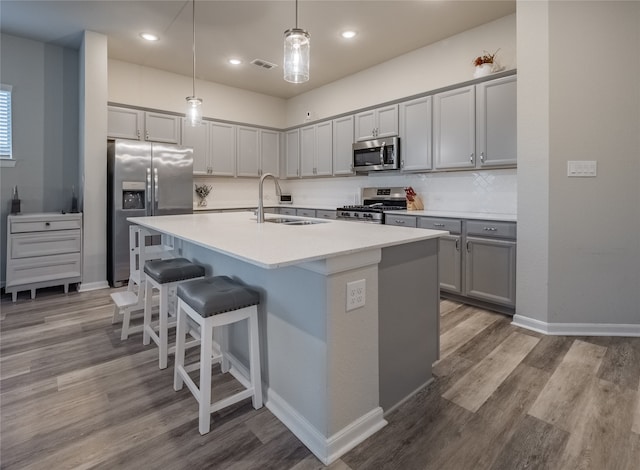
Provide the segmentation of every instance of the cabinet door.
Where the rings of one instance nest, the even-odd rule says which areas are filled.
[[[182,145],[193,148],[193,173],[203,175],[210,173],[210,164],[209,157],[210,153],[209,144],[209,123],[204,122],[194,127],[188,124],[186,119],[182,118]]]
[[[440,288],[446,291],[461,294],[462,290],[461,261],[461,235],[448,235],[439,238],[439,252],[438,259]]]
[[[294,178],[299,177],[300,153],[300,132],[298,128],[287,132],[285,137],[286,149],[286,178]]]
[[[355,115],[355,131],[356,141],[369,140],[374,138],[377,125],[376,120],[376,111],[374,110],[367,111],[361,112]]]
[[[275,131],[261,130],[260,133],[260,146],[261,168],[260,174],[271,173],[277,177],[279,177],[279,145],[280,133]]]
[[[478,84],[476,88],[476,152],[479,158],[479,166],[484,167],[513,165],[517,164],[517,91],[516,76],[510,76],[499,79]]]
[[[316,211],[313,209],[296,209],[296,216],[312,217],[316,217]]]
[[[465,289],[467,296],[511,307],[515,306],[516,252],[516,242],[512,241],[487,239],[472,237],[467,237],[466,248],[466,273],[465,277],[466,285]]]
[[[237,127],[237,175],[253,177],[259,176],[259,132],[258,128],[241,127]]]
[[[432,113],[432,97],[423,97],[409,102],[401,103],[399,108],[401,169],[404,171],[427,170],[432,169],[432,129],[431,125]]]
[[[308,126],[300,129],[300,176],[304,177],[315,176],[316,145],[316,126]]]
[[[209,165],[211,174],[221,176],[235,176],[236,168],[236,126],[229,124],[212,122],[209,129],[210,135],[210,156]]]
[[[333,175],[353,175],[353,155],[354,129],[354,121],[353,116],[347,116],[333,120]]]
[[[398,105],[392,105],[376,109],[376,138],[392,136],[398,136]]]
[[[141,131],[143,127],[144,113],[138,110],[126,108],[110,107],[108,109],[108,137],[113,138],[120,138],[137,140],[141,139]]]
[[[316,150],[315,154],[316,158],[315,165],[315,176],[331,176],[333,172],[333,130],[332,121],[328,121],[316,125]]]
[[[434,95],[434,152],[436,169],[448,169],[471,168],[475,167],[475,90],[474,86],[469,86]]]
[[[155,142],[180,144],[180,127],[181,117],[159,113],[149,112],[145,112],[145,140]]]

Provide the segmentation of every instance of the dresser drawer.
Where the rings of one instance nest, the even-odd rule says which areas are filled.
[[[516,223],[503,222],[468,220],[466,223],[466,233],[470,236],[476,236],[496,238],[516,239]]]
[[[38,232],[44,232],[60,230],[64,230],[81,229],[81,219],[79,218],[58,220],[54,218],[49,220],[44,219],[35,221],[11,221],[11,233]]]
[[[40,283],[54,280],[58,280],[62,281],[69,278],[76,278],[80,279],[81,273],[81,257],[80,253],[72,253],[74,254],[58,255],[35,258],[14,259],[7,271],[7,288],[17,285],[24,285]]]
[[[13,259],[54,255],[69,253],[79,253],[81,249],[81,240],[80,229],[76,230],[66,230],[47,232],[21,233],[13,235],[10,240],[10,254]]]
[[[418,228],[438,230],[443,230],[448,231],[453,234],[457,234],[461,233],[462,221],[457,219],[436,218],[430,217],[418,217]]]

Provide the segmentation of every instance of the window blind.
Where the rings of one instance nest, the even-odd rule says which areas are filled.
[[[12,97],[11,86],[4,85],[0,85],[0,158],[5,159],[12,159],[12,122],[11,99]]]

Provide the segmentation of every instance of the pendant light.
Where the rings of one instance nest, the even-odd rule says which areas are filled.
[[[302,29],[298,28],[298,0],[295,0],[295,28],[286,30],[284,34],[284,80],[293,83],[302,83],[309,80],[310,44],[310,36],[308,32]]]
[[[193,127],[198,126],[202,121],[202,99],[197,97],[195,93],[195,74],[196,52],[196,47],[195,43],[196,39],[195,32],[195,0],[192,0],[192,14],[193,36],[192,50],[193,54],[193,61],[192,96],[186,97],[187,105],[187,109],[186,116],[188,124]]]

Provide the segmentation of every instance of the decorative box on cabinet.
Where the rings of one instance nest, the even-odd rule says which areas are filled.
[[[5,293],[12,293],[12,300],[16,302],[18,291],[31,290],[31,299],[35,298],[37,288],[64,285],[64,290],[67,294],[69,284],[81,282],[82,238],[82,214],[41,213],[43,214],[9,215],[7,222],[7,256]]]

